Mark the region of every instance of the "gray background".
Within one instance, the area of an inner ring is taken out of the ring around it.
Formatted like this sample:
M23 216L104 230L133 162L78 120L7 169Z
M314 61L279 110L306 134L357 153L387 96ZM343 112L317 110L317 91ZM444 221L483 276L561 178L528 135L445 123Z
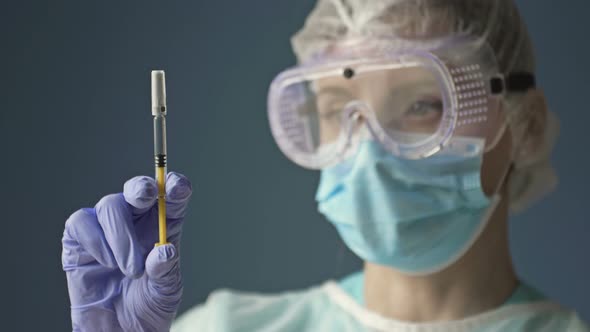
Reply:
M219 287L268 292L304 287L341 276L361 266L343 246L332 228L315 212L314 193L318 174L300 169L286 160L275 146L267 124L265 103L268 84L276 73L294 63L288 38L299 28L313 4L313 0L201 1L143 1L70 1L4 2L0 11L1 51L0 123L3 239L2 270L2 326L8 330L31 331L64 331L70 329L66 284L60 261L62 231L65 219L79 207L94 205L103 195L121 190L125 180L137 174L152 175L152 139L149 88L149 70L156 68L166 69L168 83L170 168L188 175L194 184L195 191L183 238L183 267L186 287L181 312L205 299L208 293ZM558 191L526 213L511 220L512 248L519 276L557 300L580 311L586 320L590 319L588 192L588 103L590 50L587 44L589 1L572 0L558 4L550 0L523 0L518 2L528 23L538 52L538 78L563 126L554 160L562 180Z

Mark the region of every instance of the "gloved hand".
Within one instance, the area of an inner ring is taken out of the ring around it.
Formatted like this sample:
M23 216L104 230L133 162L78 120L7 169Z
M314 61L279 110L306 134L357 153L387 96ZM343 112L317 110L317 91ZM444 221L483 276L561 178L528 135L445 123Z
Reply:
M154 179L146 176L135 177L125 183L123 193L107 195L98 202L94 208L81 209L72 214L66 222L62 243L62 265L66 273L71 305L72 331L168 331L175 316L181 300L182 284L179 263L179 245L183 220L192 191L191 184L185 176L170 171L166 180L167 220L167 233L170 244L154 247L158 239L157 184Z

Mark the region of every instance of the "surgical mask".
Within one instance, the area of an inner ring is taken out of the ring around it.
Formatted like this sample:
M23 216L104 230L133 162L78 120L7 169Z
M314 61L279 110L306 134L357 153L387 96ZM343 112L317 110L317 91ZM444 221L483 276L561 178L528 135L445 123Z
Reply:
M332 167L322 170L320 181L316 196L319 210L336 228L346 245L362 259L382 265L390 266L411 275L430 274L442 270L458 260L471 246L485 227L500 198L497 192L490 199L483 193L480 178L483 153L478 153L473 158L441 153L427 158L416 160L405 159L392 155L374 140L363 140L358 147L357 154ZM480 151L484 148L481 140L456 138L460 144Z

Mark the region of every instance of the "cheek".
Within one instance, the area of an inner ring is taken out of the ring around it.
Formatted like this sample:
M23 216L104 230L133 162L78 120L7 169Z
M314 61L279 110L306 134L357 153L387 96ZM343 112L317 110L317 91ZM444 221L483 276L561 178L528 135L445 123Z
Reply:
M481 176L481 182L484 193L488 196L491 196L498 188L501 184L501 181L505 181L505 176L511 162L512 146L512 139L510 130L507 128L502 136L494 148L484 154L483 158Z
M501 100L493 97L488 100L487 122L476 125L459 128L456 132L457 136L478 137L486 138L486 145L493 145L493 148L485 153L483 157L481 175L481 182L483 190L486 195L491 196L498 188L505 175L507 169L511 163L512 147L512 139L510 131L508 127L504 130L500 138L499 136L502 127L505 122L505 118Z
M459 136L484 138L486 142L486 145L494 144L500 137L497 136L506 120L503 110L502 101L498 98L490 97L487 104L486 121L472 124L460 127L457 128L455 134Z
M334 142L338 137L340 133L339 119L334 119L328 120L320 118L319 123L319 134L320 144L328 144Z

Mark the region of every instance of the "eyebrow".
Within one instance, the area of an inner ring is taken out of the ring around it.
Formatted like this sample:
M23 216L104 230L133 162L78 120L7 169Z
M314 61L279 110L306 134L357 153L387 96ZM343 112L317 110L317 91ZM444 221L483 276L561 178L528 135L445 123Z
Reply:
M431 81L417 80L401 84L397 86L389 88L390 93L390 97L395 97L397 98L406 96L411 95L413 91L420 91L417 93L421 94L425 93L432 94L433 86L438 93L438 85L436 81ZM321 98L326 95L335 96L340 96L352 98L353 96L348 88L339 87L335 86L328 86L319 88L315 93L317 99ZM422 87L428 87L425 89L419 89Z
M391 92L390 97L402 97L410 95L415 91L412 95L419 94L426 94L424 93L432 94L432 91L436 91L438 96L439 92L438 85L435 81L427 81L426 83L423 81L417 81L415 82L411 82L397 86L388 90Z
M324 87L315 92L317 98L319 98L323 95L338 95L347 97L351 97L352 95L350 94L348 89L339 87L332 86L330 87Z

